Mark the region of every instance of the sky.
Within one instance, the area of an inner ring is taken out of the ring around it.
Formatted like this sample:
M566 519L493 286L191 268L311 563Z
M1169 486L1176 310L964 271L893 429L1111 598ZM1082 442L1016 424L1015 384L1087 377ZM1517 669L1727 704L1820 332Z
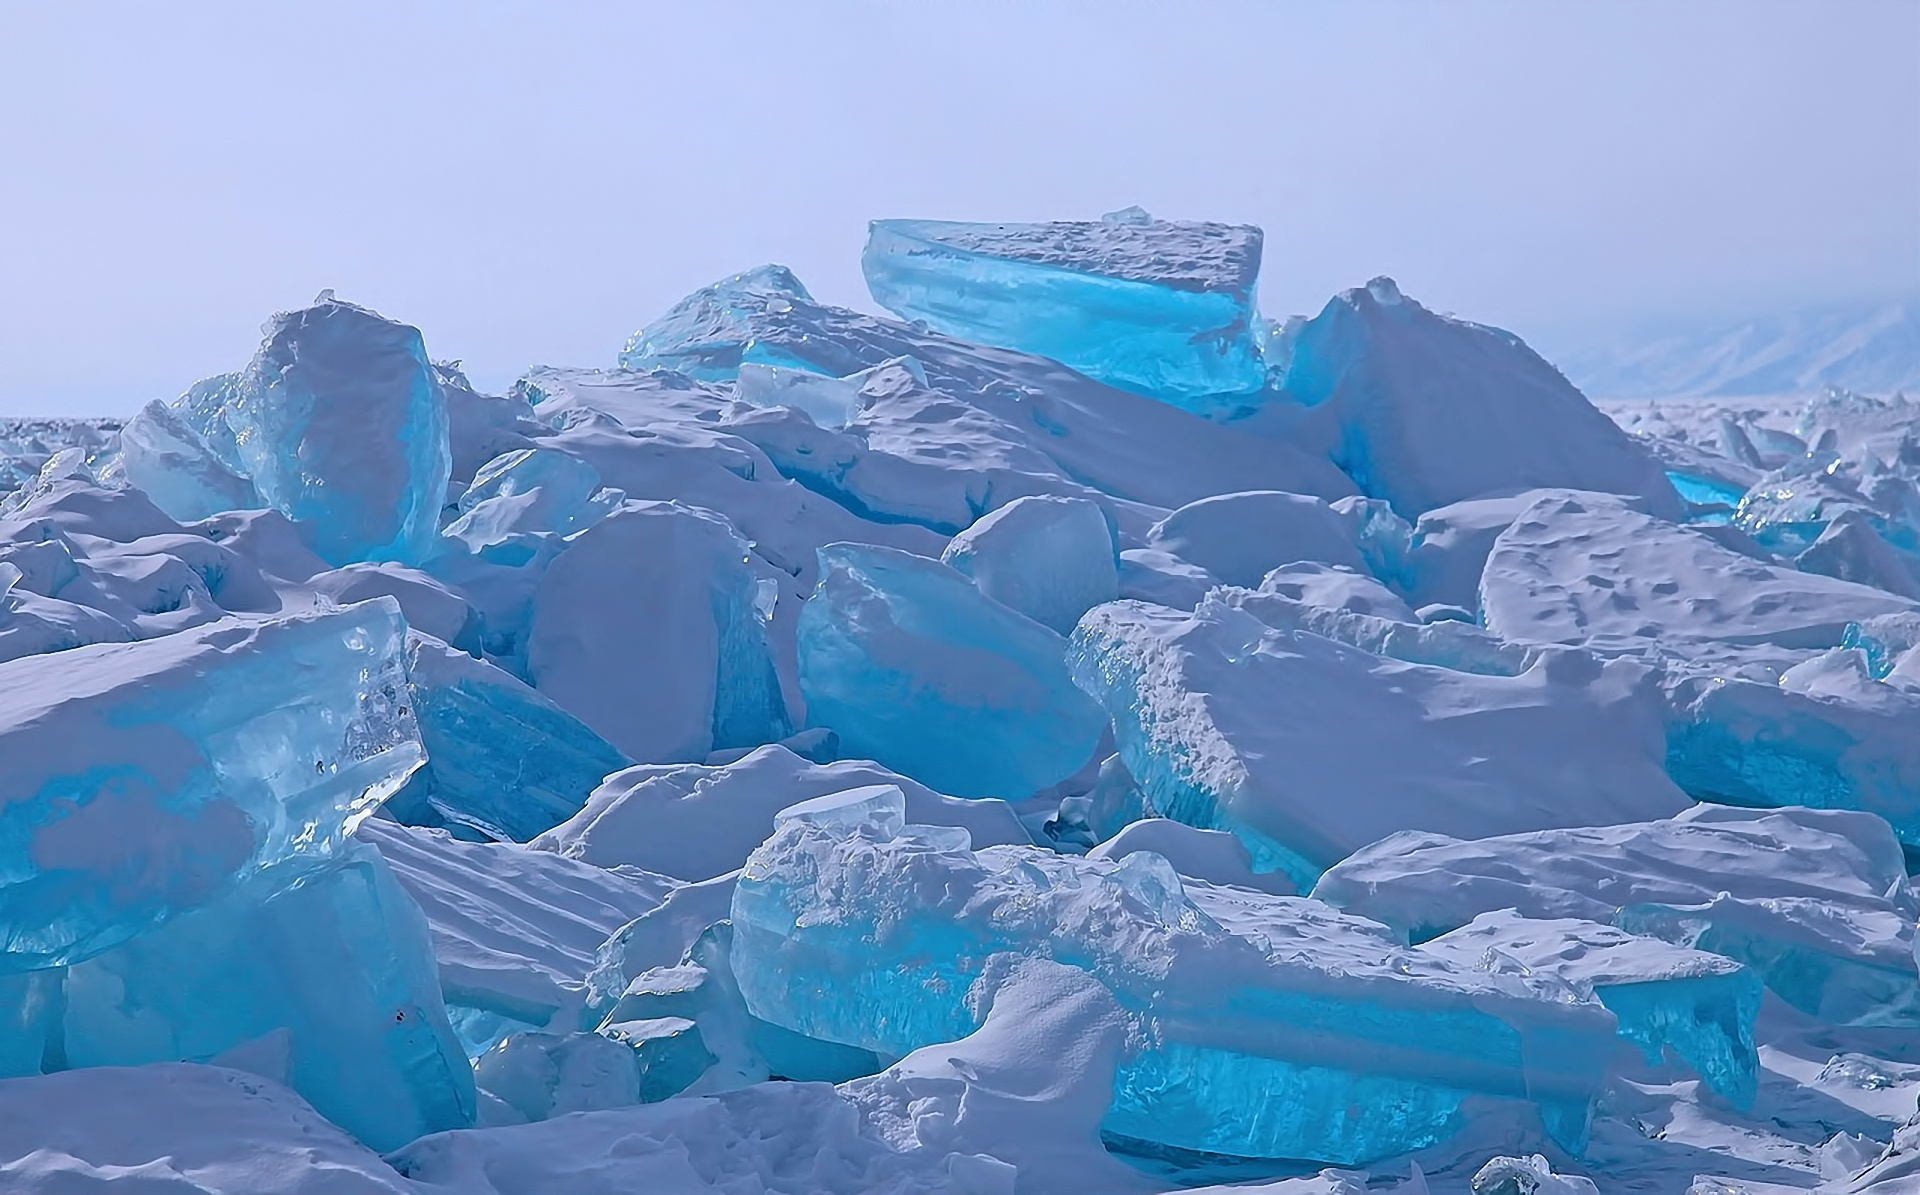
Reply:
M1267 233L1260 303L1268 315L1316 311L1334 292L1386 273L1427 306L1513 329L1544 348L1644 319L1733 316L1920 291L1920 4L1910 0L1670 0L1019 2L636 3L337 0L280 3L0 0L0 414L120 414L247 361L270 314L308 303L323 288L421 327L433 357L462 359L480 384L499 390L530 364L611 365L626 336L693 288L768 260L790 265L821 300L871 309L857 265L868 219L889 216L1001 221L1088 218L1135 203L1162 217L1258 223Z

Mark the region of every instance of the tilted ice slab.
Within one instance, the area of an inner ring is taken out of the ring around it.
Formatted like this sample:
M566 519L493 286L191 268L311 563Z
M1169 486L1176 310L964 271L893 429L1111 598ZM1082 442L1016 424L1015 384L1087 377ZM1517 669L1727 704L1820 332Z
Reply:
M445 822L503 840L526 841L575 815L604 777L632 762L581 721L502 670L437 641L415 635L408 640L408 687L428 761L393 802L402 820Z
M1751 1105L1757 1090L1759 1067L1752 1026L1761 1004L1762 982L1754 972L1732 959L1582 920L1534 920L1505 910L1480 915L1467 925L1426 943L1429 953L1449 952L1485 970L1516 966L1559 978L1579 993L1596 997L1619 1019L1619 1034L1639 1047L1651 1063L1660 1063L1664 1049L1670 1048L1721 1095L1743 1109Z
M461 550L510 567L527 563L540 553L543 537L565 536L589 527L615 509L625 496L623 491L601 488L598 471L586 462L564 452L543 448L528 448L501 455L482 466L458 501L459 516L441 530L440 550Z
M788 734L786 711L767 642L766 625L777 590L756 571L751 550L731 523L718 514L673 502L630 503L572 538L541 579L534 595L527 647L527 669L535 686L633 760L697 761L717 749L758 745Z
M799 615L800 680L812 723L838 732L845 756L870 758L953 796L1020 800L1067 778L1089 763L1106 719L1074 685L1063 661L1065 639L986 596L955 570L937 561L871 545L835 544L820 549L820 584Z
M1920 848L1920 689L1872 679L1867 651L1843 648L1803 661L1782 674L1777 684L1708 675L1674 675L1668 683L1672 713L1666 766L1676 781L1699 799L1753 806L1794 805L1863 810L1885 819L1902 842Z
M145 492L169 516L183 522L194 522L224 511L254 508L262 504L251 480L221 461L207 446L197 431L169 404L156 400L137 413L120 432L120 469L127 482Z
M1727 549L1703 532L1664 521L1604 495L1544 495L1499 534L1482 574L1481 603L1484 626L1504 638L1529 642L1590 643L1600 647L1685 649L1689 640L1804 649L1838 646L1848 622L1917 608L1912 601L1865 586L1769 564Z
M1218 602L1250 614L1275 630L1308 632L1379 655L1406 662L1492 676L1520 676L1552 649L1505 641L1472 624L1453 620L1426 623L1369 612L1376 609L1391 609L1389 593L1364 591L1354 578L1343 583L1317 572L1317 566L1295 566L1268 574L1258 591L1227 587L1218 590ZM1344 600L1344 607L1325 603L1336 594Z
M1261 870L1285 870L1304 891L1324 869L1371 841L1409 825L1472 836L1671 814L1687 801L1662 771L1662 704L1650 670L1630 660L1601 662L1579 653L1545 654L1517 677L1479 675L1378 657L1312 634L1275 630L1214 594L1190 615L1133 602L1117 602L1089 612L1073 636L1069 657L1076 681L1111 713L1120 756L1157 813L1198 827L1231 830L1246 842Z
M86 962L31 978L59 985L57 1018L42 1026L41 1063L47 1071L168 1061L216 1061L264 1072L289 1085L329 1118L377 1149L391 1149L421 1134L473 1123L472 1073L446 1018L425 921L373 847L353 842L332 859L288 859L261 871L225 897Z
M639 766L608 776L579 814L532 841L531 846L602 867L632 866L690 881L704 881L736 870L775 827L775 814L795 802L872 785L898 786L916 823L962 827L981 845L1025 843L1029 840L1012 808L1000 800L949 797L864 759L816 764L775 743L725 765Z
M902 802L879 800L797 809L749 861L734 892L732 965L752 1014L801 1033L896 1055L968 1034L979 1024L979 998L1021 958L1048 958L1087 970L1138 1020L1140 1048L1121 1064L1103 1128L1145 1148L1352 1162L1398 1153L1443 1139L1461 1125L1462 1102L1474 1095L1532 1100L1561 1141L1577 1149L1613 1043L1614 1017L1559 985L1533 986L1526 976L1483 973L1396 946L1386 928L1305 900L1218 888L1233 903L1258 902L1231 932L1186 894L1170 865L1146 851L1112 864L1015 846L972 851L955 831L902 825Z
M1659 463L1514 334L1433 313L1402 294L1390 279L1381 278L1333 297L1316 318L1291 326L1269 351L1288 396L1310 409L1296 413L1298 435L1323 439L1333 460L1370 496L1386 499L1404 519L1464 499L1541 487L1568 487L1642 496L1657 513L1679 515L1681 504Z
M931 386L1016 428L1069 476L1115 497L1171 509L1215 493L1272 488L1336 499L1356 492L1351 481L1323 459L1286 443L1217 424L1160 402L1096 382L1043 357L977 345L902 323L817 304L781 267L763 267L696 292L632 337L620 363L630 369L672 367L705 379L730 380L744 361L783 366L841 378L895 358L913 357Z
M1314 890L1315 898L1395 927L1417 941L1466 925L1481 913L1510 908L1533 918L1575 918L1607 923L1733 958L1750 966L1786 1002L1830 1023L1905 1024L1920 1014L1920 984L1913 953L1915 912L1899 845L1882 820L1864 813L1791 808L1765 812L1699 804L1669 819L1595 828L1557 829L1470 841L1414 831L1391 835L1328 870Z
M1265 366L1255 341L1254 295L1263 238L1258 227L1153 220L1140 213L1139 218L1026 224L987 224L921 220L874 220L861 263L873 300L905 320L919 320L949 336L1045 356L1109 384L1201 411L1216 407L1224 396L1252 394L1265 383Z
M393 602L377 600L332 613L269 621L227 620L139 644L100 645L0 664L0 973L81 961L219 897L239 879L279 859L332 852L350 828L402 784L423 756L403 671L404 624Z
M235 434L240 460L262 499L304 527L317 553L335 565L362 560L420 561L434 544L451 468L447 407L418 331L327 295L312 307L276 316L256 357L238 379L220 416Z

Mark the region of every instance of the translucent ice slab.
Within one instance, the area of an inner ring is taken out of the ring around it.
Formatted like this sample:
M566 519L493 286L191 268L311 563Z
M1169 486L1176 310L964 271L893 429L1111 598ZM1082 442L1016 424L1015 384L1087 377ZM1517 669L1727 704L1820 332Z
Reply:
M208 1061L245 1045L255 1066L262 1055L275 1054L288 1084L324 1115L376 1149L392 1149L423 1134L472 1124L475 1104L471 1070L446 1018L425 920L372 846L353 842L334 860L291 859L259 872L229 896L67 971L59 1046L66 1066L130 1065L160 1061Z
M1142 219L1030 224L984 224L918 220L873 221L861 263L874 301L898 315L960 338L1049 357L1101 381L1199 410L1215 405L1215 396L1250 394L1265 384L1265 366L1255 342L1254 290L1260 265L1262 233L1257 227Z
M419 563L433 546L451 467L447 408L418 330L325 295L315 306L277 316L268 326L265 342L237 383L223 417L234 432L241 462L264 500L304 527L316 551L335 566L368 559Z
M841 737L843 755L870 758L952 796L1020 799L1065 779L1089 762L1106 722L1099 708L1075 687L1062 659L1065 643L1056 633L988 598L948 565L909 553L868 545L832 544L819 549L820 584L801 612L798 630L800 684L814 725L832 727Z
M121 431L120 467L128 483L144 491L163 512L183 523L195 522L224 511L254 508L260 501L251 481L224 464L206 445L194 428L167 404L155 400L140 410Z
M1532 1100L1560 1141L1577 1150L1614 1041L1614 1017L1558 984L1475 970L1396 945L1386 928L1306 900L1221 888L1232 930L1191 898L1164 859L1144 851L1114 863L1013 846L970 852L951 829L909 826L893 835L900 809L856 827L791 818L751 858L734 892L732 966L752 1014L804 1034L893 1055L965 1036L978 1026L981 998L1022 958L1047 958L1079 967L1103 982L1137 1023L1139 1048L1121 1065L1104 1129L1142 1147L1353 1163L1443 1140L1462 1124L1462 1102L1474 1095Z
M216 898L249 872L294 855L326 855L355 823L400 786L422 759L403 669L404 623L391 599L378 599L335 612L269 621L230 619L141 643L99 645L0 664L0 972L79 962Z
M1613 922L1623 928L1729 957L1749 965L1783 1000L1825 1021L1861 1024L1912 1024L1920 1013L1920 983L1913 954L1916 905L1907 885L1900 846L1882 820L1864 813L1796 808L1761 811L1702 804L1666 820L1591 828L1563 829L1467 841L1422 832L1395 833L1328 870L1314 890L1314 897L1393 926L1418 941L1460 927L1482 913L1510 908L1527 917Z

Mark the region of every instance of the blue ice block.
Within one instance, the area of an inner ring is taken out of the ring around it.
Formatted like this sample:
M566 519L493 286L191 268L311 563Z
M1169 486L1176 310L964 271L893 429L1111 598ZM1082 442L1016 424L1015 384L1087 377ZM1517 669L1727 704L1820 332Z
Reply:
M1138 218L1023 224L994 224L915 220L873 221L862 264L872 298L891 312L963 339L1050 357L1092 378L1198 411L1217 407L1221 396L1254 394L1265 384L1265 366L1255 341L1254 293L1261 259L1262 233L1257 227Z
M216 899L253 870L293 856L325 856L417 767L423 754L403 675L404 623L393 600L381 598L333 612L273 620L228 619L146 642L98 645L0 664L0 973L79 962Z
M577 456L551 449L536 448L511 451L484 464L458 502L459 516L440 533L444 540L492 562L514 566L525 564L539 554L541 537L565 536L594 525L625 499L622 490L601 488L599 471Z
M1475 1096L1531 1101L1562 1144L1578 1149L1614 1043L1615 1019L1598 1002L1526 975L1482 972L1395 942L1385 927L1297 898L1184 884L1163 858L1146 851L1112 862L1011 845L971 852L951 828L904 826L897 805L853 826L834 818L789 818L749 860L734 891L732 968L752 1015L808 1036L896 1056L973 1032L986 994L1024 958L1046 958L1086 970L1105 984L1136 1022L1138 1048L1120 1067L1104 1131L1148 1148L1355 1164L1446 1139L1464 1123L1463 1103Z
M67 971L60 1033L66 1066L120 1066L162 1061L206 1061L274 1034L273 1051L284 1051L286 1082L317 1110L377 1150L393 1149L423 1134L472 1124L475 1104L472 1074L464 1051L448 1024L426 920L371 845L350 842L335 860L290 859L263 870L221 900Z
M422 561L434 544L451 468L448 410L418 330L327 295L312 307L280 315L270 322L261 348L238 382L223 417L236 433L239 456L263 500L302 526L316 552L335 566L366 560Z
M871 758L949 795L1022 799L1071 776L1089 761L1107 721L1097 705L1076 689L1063 661L1064 641L1059 635L987 597L950 566L910 553L871 545L840 543L819 548L819 584L800 614L798 628L799 678L812 723L838 732L844 758Z
M120 465L127 482L145 492L155 505L177 521L190 524L228 510L252 509L260 503L251 481L224 464L208 447L198 432L172 407L155 400L142 409L122 429L120 440Z

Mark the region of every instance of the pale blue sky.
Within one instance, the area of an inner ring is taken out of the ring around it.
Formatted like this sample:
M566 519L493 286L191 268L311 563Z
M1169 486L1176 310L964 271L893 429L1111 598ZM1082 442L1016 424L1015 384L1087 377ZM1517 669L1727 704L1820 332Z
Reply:
M791 265L822 299L866 306L857 260L867 218L895 215L994 220L1084 218L1136 202L1163 216L1258 222L1268 233L1262 304L1270 315L1317 309L1333 291L1388 272L1428 305L1503 325L1550 345L1638 316L1725 315L1920 289L1920 10L1914 0L1423 3L596 3L421 0L171 4L0 0L0 413L120 413L247 360L265 318L326 288L422 327L434 356L464 358L479 380L499 387L529 363L610 365L626 333L696 286L769 259Z

